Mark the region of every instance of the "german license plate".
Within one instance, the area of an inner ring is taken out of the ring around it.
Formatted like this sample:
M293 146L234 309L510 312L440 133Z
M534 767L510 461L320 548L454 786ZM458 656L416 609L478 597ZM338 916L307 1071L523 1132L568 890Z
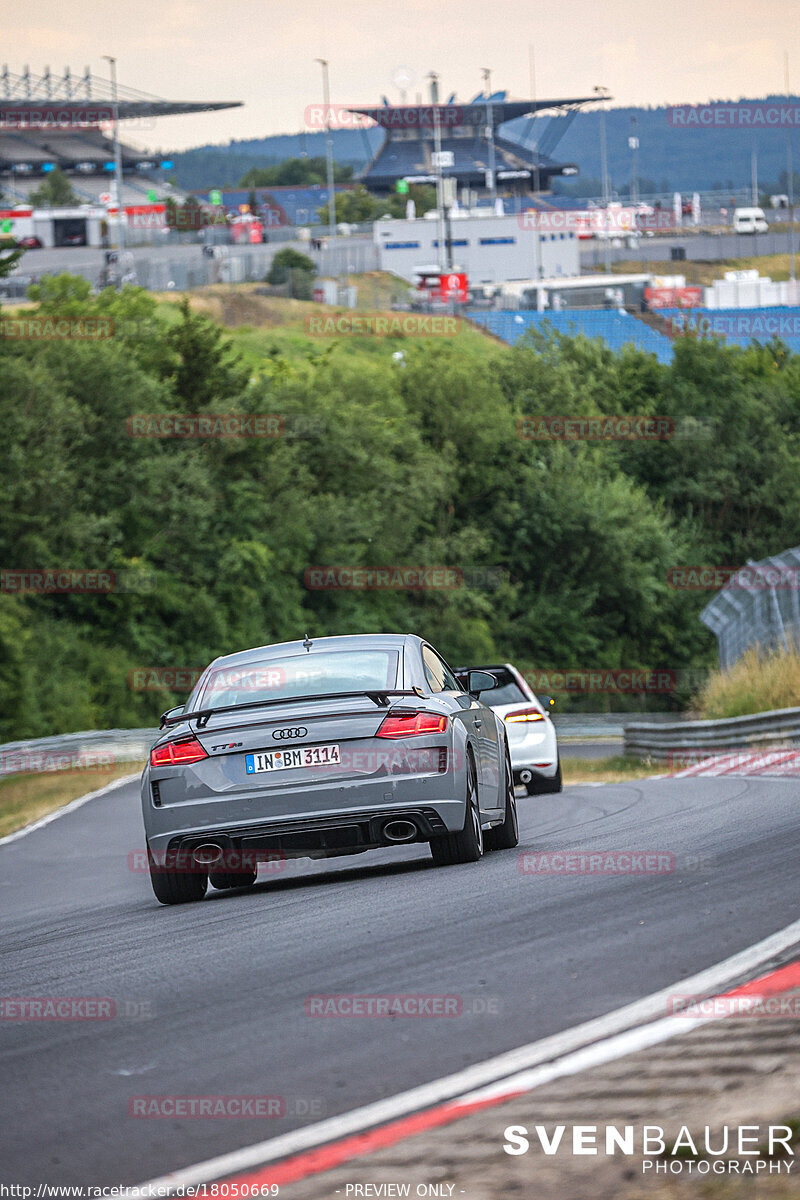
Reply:
M284 769L332 765L341 763L339 744L328 744L289 749L264 751L245 755L246 774L269 772Z

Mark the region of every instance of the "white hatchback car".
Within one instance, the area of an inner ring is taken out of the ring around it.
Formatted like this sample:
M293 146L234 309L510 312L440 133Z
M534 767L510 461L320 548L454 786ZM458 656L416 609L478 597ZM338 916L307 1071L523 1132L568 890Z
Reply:
M504 721L510 753L514 782L525 786L529 795L556 793L562 791L562 776L556 731L548 712L555 702L549 697L537 697L518 670L510 663L456 669L456 675L464 675L468 669L487 671L497 679L497 688L483 694L481 702L492 708Z

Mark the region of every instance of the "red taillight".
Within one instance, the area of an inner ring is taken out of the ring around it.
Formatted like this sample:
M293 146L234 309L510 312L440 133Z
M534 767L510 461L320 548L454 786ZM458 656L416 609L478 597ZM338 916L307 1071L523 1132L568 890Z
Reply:
M421 711L407 714L387 715L375 736L385 738L401 738L426 734L443 733L447 728L447 716Z
M183 765L194 763L208 757L202 746L196 738L177 742L169 742L155 748L150 752L150 766Z
M537 708L528 708L510 713L505 716L506 723L521 723L545 720L543 714Z

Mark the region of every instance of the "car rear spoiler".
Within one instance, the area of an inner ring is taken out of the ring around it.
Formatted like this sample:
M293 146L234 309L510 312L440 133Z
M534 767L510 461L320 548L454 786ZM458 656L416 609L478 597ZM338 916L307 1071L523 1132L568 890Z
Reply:
M258 708L296 703L306 703L366 696L379 707L388 707L389 697L404 696L425 697L422 689L416 687L412 690L392 689L380 689L358 690L293 697L287 697L249 702L244 704L196 710L192 712L169 715L170 709L162 715L159 728L165 728L185 721L196 720L198 729L206 726L211 716L217 713L236 712Z

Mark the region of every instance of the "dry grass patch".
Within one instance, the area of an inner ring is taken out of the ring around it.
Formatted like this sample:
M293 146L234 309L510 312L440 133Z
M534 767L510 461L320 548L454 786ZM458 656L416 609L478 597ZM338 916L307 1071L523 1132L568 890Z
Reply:
M117 779L135 773L142 772L143 762L119 763L111 769L64 770L64 771L19 775L0 780L0 837L18 830L74 800L93 791L98 790Z
M787 708L800 707L800 653L760 653L758 647L749 649L727 672L713 671L692 704L705 719L727 718Z

